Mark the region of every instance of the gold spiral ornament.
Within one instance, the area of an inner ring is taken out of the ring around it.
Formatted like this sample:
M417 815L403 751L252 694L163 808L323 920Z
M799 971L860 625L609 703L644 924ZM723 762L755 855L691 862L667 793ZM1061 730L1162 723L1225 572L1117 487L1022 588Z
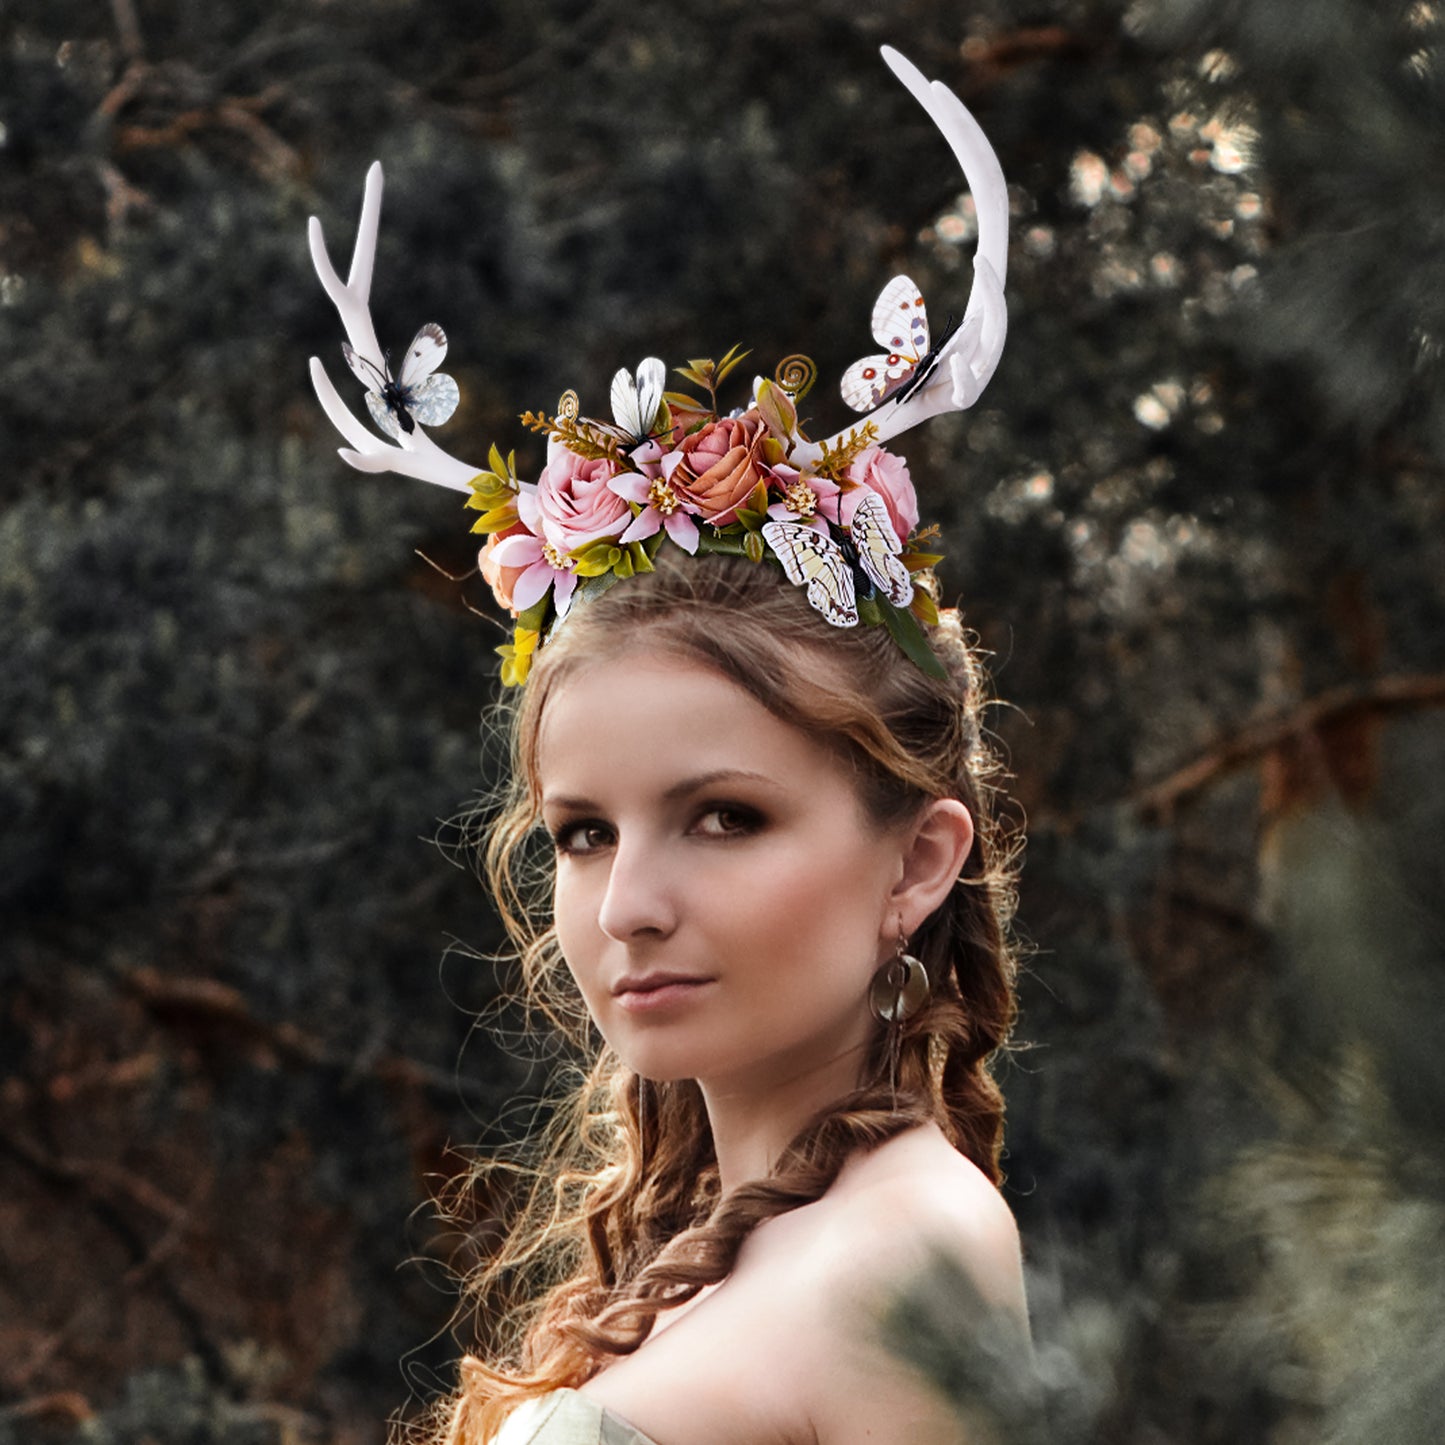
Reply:
M557 404L556 413L557 421L570 422L575 421L580 414L580 399L575 390L569 389L562 395Z
M811 388L817 379L817 366L811 358L802 354L794 354L781 359L775 370L775 383L796 400L801 399Z

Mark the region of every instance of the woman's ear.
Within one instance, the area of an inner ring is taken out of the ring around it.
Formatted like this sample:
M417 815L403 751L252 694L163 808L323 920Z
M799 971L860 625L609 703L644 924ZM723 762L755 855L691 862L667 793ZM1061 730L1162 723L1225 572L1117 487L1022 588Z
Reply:
M903 837L902 873L889 898L890 916L910 936L945 900L960 875L974 843L975 832L972 817L965 804L955 799L937 799L926 805Z

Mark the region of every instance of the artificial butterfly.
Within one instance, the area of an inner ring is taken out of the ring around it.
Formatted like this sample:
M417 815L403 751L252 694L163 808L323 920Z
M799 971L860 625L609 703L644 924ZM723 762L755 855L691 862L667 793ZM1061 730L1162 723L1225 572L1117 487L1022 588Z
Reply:
M409 346L398 377L393 379L389 370L389 352L381 368L343 343L342 348L348 367L367 389L365 401L376 426L398 441L403 433L412 434L416 424L436 427L449 419L459 403L459 387L451 376L435 372L447 353L447 339L436 323L423 324Z
M635 377L625 368L620 369L613 378L610 396L616 427L604 428L626 442L642 442L650 436L662 403L666 373L664 364L658 357L649 357L640 362Z
M666 366L658 357L648 357L640 363L635 376L623 367L614 375L610 394L614 423L580 415L580 401L575 391L565 392L558 405L558 420L579 424L592 432L632 447L649 440L662 408Z
M888 349L886 353L866 356L850 365L839 384L844 401L856 411L868 411L891 397L901 401L930 375L939 352L957 327L951 322L937 347L930 348L930 333L924 301L915 283L905 275L898 275L885 286L874 304L871 323L874 340Z
M904 608L912 601L914 586L911 575L900 560L901 544L892 528L883 498L872 492L860 501L849 526L847 542L841 543L797 522L771 521L762 525L762 533L793 585L806 586L809 603L834 627L857 626L857 577L861 575L867 597L878 591L895 607Z

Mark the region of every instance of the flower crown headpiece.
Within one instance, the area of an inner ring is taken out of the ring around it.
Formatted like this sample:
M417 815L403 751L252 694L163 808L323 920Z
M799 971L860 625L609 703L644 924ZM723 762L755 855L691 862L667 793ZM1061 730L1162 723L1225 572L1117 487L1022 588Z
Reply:
M471 493L466 504L481 513L472 530L485 535L479 569L515 622L513 641L500 649L504 683L524 682L536 649L584 590L596 591L647 570L663 545L775 562L832 626L884 625L907 654L929 674L943 675L920 624L937 621L936 602L913 578L939 561L933 528L918 529L918 504L905 462L881 444L934 414L971 407L993 374L1006 336L1007 190L997 158L977 122L942 82L930 83L900 53L884 46L883 59L934 120L961 164L975 202L978 230L974 283L962 322L932 344L923 298L906 275L890 280L873 307L872 331L883 352L854 362L841 379L843 399L864 415L858 424L817 443L804 436L796 403L812 384L816 370L805 356L786 357L771 380L756 376L748 408L721 412L716 389L747 354L734 347L720 361L692 360L677 373L706 396L665 390L666 367L655 356L613 377L610 423L583 416L575 392L566 392L553 415L523 412L523 424L549 437L546 464L534 483L518 477L514 456L492 447L484 470L440 450L423 429L447 421L460 399L456 381L439 371L448 343L435 323L420 328L395 376L378 344L368 307L383 182L379 161L369 169L351 271L344 285L329 259L318 219L309 222L313 264L346 329L345 360L363 387L370 417L394 444L380 441L345 406L317 357L310 360L313 385L328 416L351 445L339 455L362 472L392 471Z

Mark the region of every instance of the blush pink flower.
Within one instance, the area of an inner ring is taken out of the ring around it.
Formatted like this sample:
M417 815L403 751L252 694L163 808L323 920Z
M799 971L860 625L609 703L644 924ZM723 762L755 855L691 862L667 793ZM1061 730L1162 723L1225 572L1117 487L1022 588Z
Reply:
M654 442L632 452L632 461L644 469L640 472L622 472L613 477L608 485L625 500L643 506L618 539L623 544L644 540L664 529L669 538L690 554L695 554L699 543L698 525L688 513L685 500L660 471L661 448Z
M517 497L519 523L504 534L489 539L480 552L479 565L489 581L494 572L498 580L492 584L499 601L518 616L543 598L551 587L553 601L559 620L567 612L578 581L574 560L541 533L542 519L538 491L538 487L524 485Z
M838 520L839 487L826 477L812 475L802 476L794 467L780 466L774 469L774 489L779 498L768 507L768 514L771 519L809 526L823 536L829 535L827 522Z
M539 524L530 528L562 554L602 539L616 539L633 519L625 500L609 487L616 465L606 458L584 459L554 440L549 443L547 462L537 481L535 495ZM518 507L524 523L528 520Z
M883 497L894 530L900 542L905 541L918 525L919 516L917 496L905 460L879 447L870 447L859 455L847 472L847 479L856 485L843 495L843 522L851 524L852 515L868 489Z

